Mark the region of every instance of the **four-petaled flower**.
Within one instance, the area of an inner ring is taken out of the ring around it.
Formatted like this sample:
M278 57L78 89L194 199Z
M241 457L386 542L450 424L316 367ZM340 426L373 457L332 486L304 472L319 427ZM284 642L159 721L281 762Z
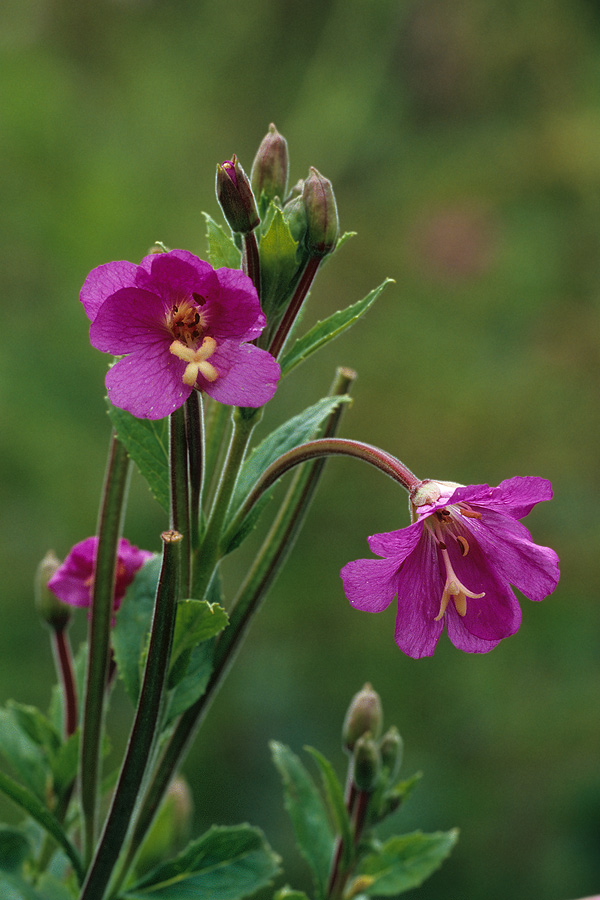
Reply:
M110 402L139 418L159 419L166 416L182 405L194 389L205 392L223 404L253 407L261 406L273 397L280 374L279 365L270 354L248 342L260 335L266 323L252 280L240 270L222 268L217 270L187 251L174 250L145 257L139 266L126 261L111 262L94 269L88 276L81 291L81 301L91 322L90 341L97 349L122 357L109 369L106 380Z
M64 561L48 581L48 588L64 603L78 607L90 607L92 600L91 592L93 581L98 541L98 537L90 537L73 546ZM125 539L121 537L118 547L113 609L117 611L128 587L132 582L136 573L153 554L132 545Z
M535 544L529 532L518 520L526 516L538 502L551 499L553 490L547 480L535 477L514 477L493 488L485 485L463 486L449 482L423 481L410 493L415 520L412 525L397 531L374 535L369 538L370 550L382 558L349 562L341 571L346 596L354 607L371 612L381 612L398 596L395 641L405 654L414 658L432 655L445 623L450 640L458 648L468 652L488 652L501 640L517 631L521 620L521 611L511 584L533 601L541 600L554 590L559 578L558 557L552 549Z

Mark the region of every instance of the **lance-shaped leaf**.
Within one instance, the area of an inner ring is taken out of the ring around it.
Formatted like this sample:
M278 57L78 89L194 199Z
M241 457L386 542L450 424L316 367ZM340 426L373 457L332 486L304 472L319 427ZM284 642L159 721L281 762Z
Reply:
M320 428L332 412L342 403L348 403L352 399L347 395L323 398L286 422L269 434L252 452L242 467L237 481L231 508L230 524L251 489L266 469L281 455L318 435ZM242 523L227 536L225 551L230 553L252 529L271 492L267 491Z
M330 825L326 808L320 793L313 780L300 760L287 746L277 742L271 742L270 746L274 762L280 773L284 787L285 807L291 819L298 847L312 871L318 896L324 898L334 844L334 836Z
M386 279L381 285L369 293L366 297L343 310L336 312L323 321L317 322L302 338L298 339L290 350L282 357L281 366L282 375L286 375L294 368L323 346L338 336L355 323L375 302L387 284L392 283L394 279Z
M206 222L206 232L208 243L208 260L215 269L223 267L234 268L240 268L241 262L241 253L229 235L227 235L223 228L214 221L210 215L204 212L203 214Z
M131 414L108 403L108 414L119 438L131 458L136 464L140 473L145 479L152 494L164 509L168 512L170 495L168 418L156 420L136 418Z
M41 801L45 801L47 784L50 773L50 768L47 755L42 746L35 742L18 720L13 709L0 709L0 753L10 765L15 773L29 790Z
M306 745L305 750L312 755L320 770L326 797L331 817L335 825L336 832L342 840L342 861L344 868L348 867L352 859L353 843L353 837L347 809L341 784L330 762L318 750Z
M358 877L364 880L363 892L371 896L393 896L419 886L438 868L450 853L458 838L458 829L453 829L447 832L440 832L425 834L419 831L407 835L392 837L376 852L367 856L360 864Z
M214 637L225 628L228 622L228 615L220 605L206 601L188 599L179 602L177 610L171 657L171 667L168 686L172 688L182 680L186 673L189 660L192 652L196 646Z
M193 842L178 856L154 869L126 890L125 897L135 900L196 900L203 897L212 900L239 900L252 894L272 881L279 871L279 859L267 844L261 831L248 825L230 827L213 827L201 837Z
M112 632L112 642L115 659L126 690L134 705L137 703L140 689L140 665L147 644L157 586L161 565L160 556L155 556L140 569L128 589L126 595L116 616L116 622Z

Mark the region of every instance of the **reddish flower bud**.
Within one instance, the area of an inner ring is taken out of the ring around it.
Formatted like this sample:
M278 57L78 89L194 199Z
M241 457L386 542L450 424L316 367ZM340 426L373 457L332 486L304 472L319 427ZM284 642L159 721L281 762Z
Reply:
M343 746L352 752L358 739L367 732L377 737L380 731L383 717L381 703L379 696L372 688L367 682L359 693L354 696L347 711L342 730Z
M307 215L306 247L311 256L319 258L326 256L334 250L336 245L339 231L339 223L336 203L331 182L320 174L315 168L311 166L309 177L305 180L303 188L303 197Z
M270 200L277 196L282 202L286 195L289 165L289 159L287 142L284 137L280 135L274 124L270 124L268 133L261 142L253 163L251 171L251 183L254 194L260 204L263 194L267 205Z
M217 197L227 221L234 232L246 234L256 228L260 221L257 210L256 203L248 178L234 154L231 161L226 161L221 165L217 165L216 180L216 189Z

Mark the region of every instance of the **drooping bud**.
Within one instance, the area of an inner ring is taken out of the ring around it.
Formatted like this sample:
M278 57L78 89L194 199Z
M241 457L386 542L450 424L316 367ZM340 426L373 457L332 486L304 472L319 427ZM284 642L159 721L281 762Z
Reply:
M303 197L307 215L307 223L306 246L310 255L317 258L322 258L332 252L336 246L339 230L337 207L331 182L320 174L315 168L311 166L310 173L303 186Z
M268 133L262 140L252 165L251 174L251 185L255 196L260 204L264 200L266 206L275 197L279 197L281 201L285 200L288 179L289 159L287 142L283 136L279 134L274 124L270 124Z
M378 747L370 732L365 732L356 742L353 755L354 760L353 773L353 782L358 790L370 793L374 790L381 770L381 760Z
M393 726L386 731L380 742L379 747L381 758L383 768L387 771L389 779L392 780L396 777L401 766L403 755L403 739L395 726Z
M247 176L238 161L234 154L232 159L226 161L221 165L217 165L216 178L216 189L217 197L228 223L234 232L245 234L250 233L260 222L254 196Z
M66 628L71 618L71 611L70 607L57 598L55 594L47 588L48 582L60 566L60 562L53 551L49 551L42 560L37 569L35 579L35 605L40 618L51 628L55 631L61 631Z
M370 683L366 683L362 689L352 699L346 714L342 730L343 745L347 750L352 751L358 739L363 735L368 732L376 738L380 733L383 716L381 702L379 696L373 689Z

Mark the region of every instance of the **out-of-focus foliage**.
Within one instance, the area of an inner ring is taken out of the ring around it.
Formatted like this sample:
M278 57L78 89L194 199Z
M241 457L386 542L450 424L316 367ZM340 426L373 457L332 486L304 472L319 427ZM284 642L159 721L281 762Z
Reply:
M138 260L156 239L203 254L205 208L215 217L214 166L235 152L247 170L270 121L289 139L293 182L314 165L334 182L342 228L359 232L322 271L303 320L306 326L361 297L388 275L397 280L363 321L287 380L267 417L299 411L324 393L338 362L360 373L344 432L387 447L421 476L490 484L518 473L550 477L557 497L528 520L537 541L554 545L562 559L562 580L555 595L537 607L524 600L524 626L488 656L466 656L442 641L433 660L404 659L393 643L393 613L371 617L348 608L337 572L346 561L367 554L366 535L407 524L406 498L380 475L347 460L333 460L296 552L274 588L185 768L196 797L198 827L249 820L265 829L275 849L287 853L292 845L266 743L275 735L297 750L308 741L335 755L336 728L350 695L366 680L373 682L410 747L407 767L426 769L427 782L402 812L402 830L461 827L461 839L450 861L420 890L420 898L486 900L533 897L555 900L597 892L600 881L599 567L597 498L600 370L600 11L591 0L256 0L224 4L211 0L4 0L0 12L0 212L2 312L0 339L1 698L44 704L53 670L45 635L35 619L31 585L37 563L50 547L63 556L72 544L93 533L109 429L102 393L107 359L90 347L77 291L90 268L113 259ZM129 540L156 550L164 513L136 479L125 531ZM231 555L226 582L236 583L252 551Z

